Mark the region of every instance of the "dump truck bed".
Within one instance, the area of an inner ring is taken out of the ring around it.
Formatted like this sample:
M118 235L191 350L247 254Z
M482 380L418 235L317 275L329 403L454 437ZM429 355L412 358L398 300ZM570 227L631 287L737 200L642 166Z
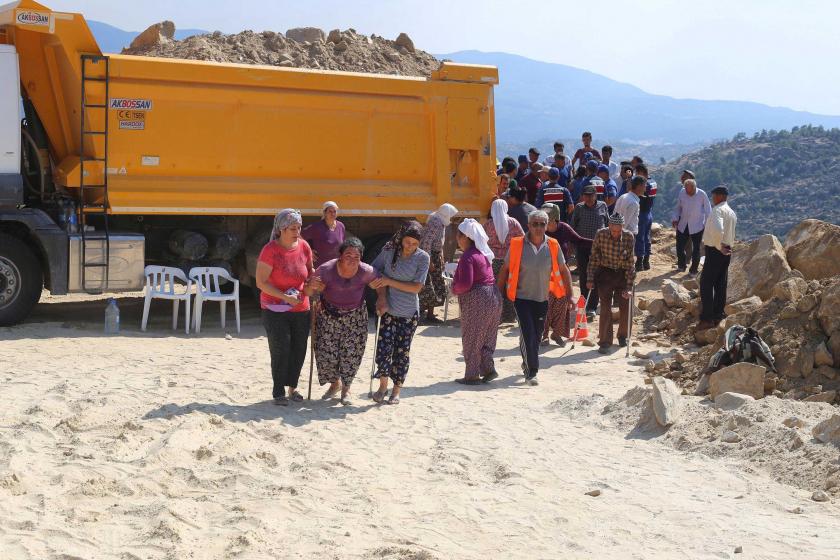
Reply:
M495 189L495 156L493 86L499 80L496 68L445 63L428 78L375 75L114 55L106 63L87 64L84 100L82 96L81 56L101 53L81 14L58 14L35 2L26 0L0 8L0 41L15 45L19 55L23 88L33 102L50 140L50 151L57 165L56 182L72 190L80 181L80 157L92 158L84 163L85 183L95 183L108 173L109 211L113 214L268 215L290 205L308 214L320 214L323 199L337 200L345 214L364 216L421 216L444 202L452 202L467 215L485 214ZM108 134L82 134L82 111L87 131L104 130L106 117ZM82 107L83 100L91 107L107 101L107 110ZM107 152L107 168L95 161Z

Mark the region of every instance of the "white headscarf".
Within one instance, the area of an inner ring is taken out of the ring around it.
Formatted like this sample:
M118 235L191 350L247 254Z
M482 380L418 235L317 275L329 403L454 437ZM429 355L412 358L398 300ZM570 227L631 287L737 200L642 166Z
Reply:
M322 214L324 214L328 208L333 207L331 208L335 208L337 214L339 210L338 204L333 201L327 201L323 203L322 208Z
M431 213L427 219L427 220L433 216L437 216L443 222L444 226L448 226L450 224L451 220L458 212L457 208L455 208L452 204L446 203L439 207L437 211Z
M488 237L484 229L479 222L471 218L467 218L460 224L458 228L460 232L468 237L474 242L476 249L480 251L487 259L488 263L492 263L494 255L488 244Z
M272 241L280 237L280 232L295 223L302 225L302 217L298 210L287 208L282 210L276 215L270 239Z
M498 239L503 245L509 232L509 226L507 220L508 205L506 201L501 199L495 199L491 205L491 216Z

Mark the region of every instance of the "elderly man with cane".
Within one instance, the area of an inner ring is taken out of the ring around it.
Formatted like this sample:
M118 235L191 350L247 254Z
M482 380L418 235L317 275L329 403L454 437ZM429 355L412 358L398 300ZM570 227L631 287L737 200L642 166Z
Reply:
M618 333L619 346L626 347L629 328L629 305L635 277L634 240L633 234L623 230L624 218L617 212L610 217L608 228L598 231L594 239L587 274L587 288L591 290L597 282L601 308L599 323L599 353L608 354L613 341L612 301L618 300L620 313Z

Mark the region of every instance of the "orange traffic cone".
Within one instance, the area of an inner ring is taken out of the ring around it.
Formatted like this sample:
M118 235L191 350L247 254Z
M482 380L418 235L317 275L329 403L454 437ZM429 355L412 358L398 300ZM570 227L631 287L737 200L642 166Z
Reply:
M589 336L586 314L586 300L581 293L577 305L577 316L576 320L577 326L575 330L574 340L579 341L587 339Z

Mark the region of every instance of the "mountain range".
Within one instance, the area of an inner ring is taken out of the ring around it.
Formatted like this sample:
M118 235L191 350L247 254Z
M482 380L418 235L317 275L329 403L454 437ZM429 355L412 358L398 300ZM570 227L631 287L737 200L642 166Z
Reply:
M511 153L519 152L520 147L533 144L549 147L554 138L578 139L582 130L592 130L598 147L607 142L624 145L671 147L661 152L662 157L670 159L697 147L743 132L749 134L765 129L782 129L809 124L827 127L840 127L840 116L821 115L749 102L682 99L648 93L637 87L584 70L561 64L542 62L511 54L499 52L460 51L435 56L459 62L498 66L501 81L495 90L497 142L501 153L509 153L503 149L510 146ZM139 33L123 30L99 21L89 21L89 26L104 52L120 52ZM207 32L197 29L176 30L175 39L180 39Z

